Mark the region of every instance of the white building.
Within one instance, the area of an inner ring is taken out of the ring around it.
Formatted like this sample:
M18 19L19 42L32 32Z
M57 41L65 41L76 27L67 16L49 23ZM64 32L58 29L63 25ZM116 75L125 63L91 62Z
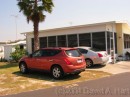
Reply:
M15 51L16 44L17 45L19 45L21 49L22 48L26 48L26 41L22 40L24 41L19 41L14 43L6 44L4 47L4 57L6 60L10 60L11 59L10 54L11 53Z
M49 47L72 47L83 46L87 46L106 51L110 54L114 53L119 55L123 55L124 56L126 51L130 51L130 28L128 24L127 23L112 21L111 22L107 22L91 24L82 25L66 27L51 29L43 30L39 31L40 48ZM27 32L23 34L26 34L27 47L27 51L30 53L32 53L34 46L34 36L32 32Z
M1 43L0 44L0 59L3 59L4 57L4 46L7 44L3 42Z

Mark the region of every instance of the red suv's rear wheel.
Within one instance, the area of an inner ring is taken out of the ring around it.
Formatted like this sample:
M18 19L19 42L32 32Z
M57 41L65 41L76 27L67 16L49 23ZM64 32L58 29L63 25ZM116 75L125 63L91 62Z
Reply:
M52 73L53 78L58 79L62 78L64 74L64 73L61 67L59 66L53 66L51 70L51 75Z

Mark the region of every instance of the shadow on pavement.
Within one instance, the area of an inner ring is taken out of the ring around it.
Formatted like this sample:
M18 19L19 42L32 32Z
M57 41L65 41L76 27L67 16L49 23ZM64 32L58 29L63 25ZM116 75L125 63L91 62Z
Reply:
M40 72L36 71L38 72L32 71L31 71L27 74L23 74L19 71L15 72L13 72L14 75L15 73L15 75L24 77L37 79L41 80L52 81L52 82L59 81L67 81L76 79L82 76L79 75L66 75L61 79L57 80L52 77L50 73Z
M90 67L87 68L89 69L96 69L101 68L106 66L104 65L97 64L95 65L94 65Z

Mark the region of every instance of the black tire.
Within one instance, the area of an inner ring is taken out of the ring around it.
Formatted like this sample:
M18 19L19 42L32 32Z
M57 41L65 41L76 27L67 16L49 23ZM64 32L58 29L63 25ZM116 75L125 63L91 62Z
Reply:
M20 72L24 74L28 73L28 69L26 63L24 62L22 62L19 64Z
M64 74L63 69L59 66L53 66L51 70L51 74L54 79L61 79L62 78Z
M93 66L93 61L91 59L87 59L85 60L87 65L86 68L89 67Z

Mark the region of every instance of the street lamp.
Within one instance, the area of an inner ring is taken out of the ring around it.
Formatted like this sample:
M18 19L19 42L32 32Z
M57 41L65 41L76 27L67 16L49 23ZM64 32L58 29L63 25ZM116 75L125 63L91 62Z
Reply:
M18 15L10 15L15 18L15 22L16 30L16 41L17 39L17 21Z

